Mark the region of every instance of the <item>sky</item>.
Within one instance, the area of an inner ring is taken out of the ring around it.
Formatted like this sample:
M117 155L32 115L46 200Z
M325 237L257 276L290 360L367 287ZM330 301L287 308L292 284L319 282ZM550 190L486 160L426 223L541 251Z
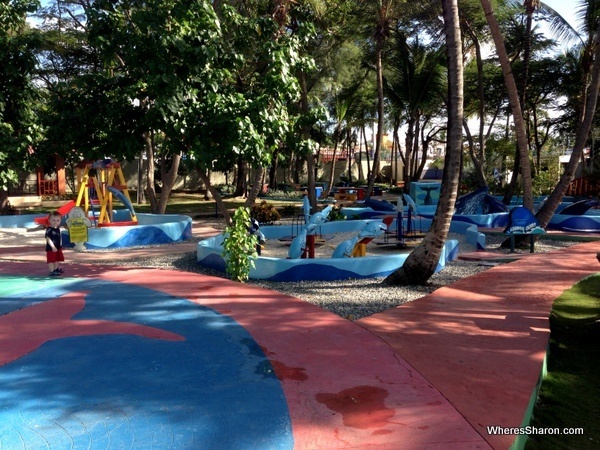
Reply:
M571 23L575 22L574 21L574 12L578 3L572 0L542 0L542 2L549 6L560 14Z
M564 18L568 21L571 26L577 29L577 24L575 18L575 12L580 2L579 0L542 0L543 4L544 3L556 11Z

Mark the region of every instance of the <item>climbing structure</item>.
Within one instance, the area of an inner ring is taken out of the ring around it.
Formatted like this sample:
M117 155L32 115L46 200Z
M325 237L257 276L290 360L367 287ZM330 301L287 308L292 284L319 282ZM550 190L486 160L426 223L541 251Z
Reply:
M78 176L79 187L76 205L84 208L87 217L92 217L97 226L137 225L137 218L133 208L124 176L120 164L109 159L104 159L85 165L82 172ZM131 216L131 220L126 222L121 221L117 222L113 220L113 195L127 207Z

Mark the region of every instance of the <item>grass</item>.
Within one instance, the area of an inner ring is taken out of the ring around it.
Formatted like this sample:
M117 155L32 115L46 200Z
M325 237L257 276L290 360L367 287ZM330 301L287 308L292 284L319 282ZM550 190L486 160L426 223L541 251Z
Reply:
M166 214L185 214L194 217L200 215L205 215L216 214L216 205L214 200L205 200L203 195L192 193L172 193L169 199L166 210ZM301 207L301 203L297 200L293 199L287 200L272 200L268 198L258 198L257 203L264 200L275 205L279 208L288 205L293 205ZM46 214L56 209L56 206L41 206L21 211L25 214ZM232 198L223 200L229 211L244 205L244 199L240 198ZM151 213L151 208L148 202L144 204L133 203L134 210L138 213ZM118 200L114 199L117 208L123 207ZM131 196L133 201L136 196Z
M543 434L530 435L525 446L526 450L576 449L580 450L600 448L600 362L600 273L586 278L565 292L554 302L551 317L551 330L550 351L548 359L548 373L542 384L538 401L535 407L530 425L539 428L583 428L583 435L557 435Z

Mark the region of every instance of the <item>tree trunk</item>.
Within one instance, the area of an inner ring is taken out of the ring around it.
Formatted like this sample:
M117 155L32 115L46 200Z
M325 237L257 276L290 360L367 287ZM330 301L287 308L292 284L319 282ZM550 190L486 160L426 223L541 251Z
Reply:
M8 191L4 189L0 189L0 214L4 214L9 212L9 206Z
M249 190L248 195L245 201L244 206L249 207L253 205L262 189L262 181L265 170L262 166L255 170L254 178L253 176L252 181L252 188Z
M167 172L165 169L166 165L166 161L164 157L161 157L161 170L162 188L157 207L157 214L165 214L170 194L176 182L181 158L181 154L175 154L172 158L172 162L170 170Z
M501 65L510 105L513 117L517 139L518 149L518 158L520 159L521 173L521 178L523 190L523 205L532 212L534 208L533 202L531 170L529 160L528 145L524 119L519 95L511 65L506 49L500 28L493 11L490 0L480 0L483 7L488 25L494 41L498 57Z
M307 166L307 178L308 196L309 202L313 211L317 211L317 202L315 185L316 177L316 173L314 157L311 150L305 155ZM305 73L302 70L299 75L299 82L301 89L301 110L303 115L308 115L310 107L308 100L308 92ZM310 127L303 124L301 132L301 138L306 141L310 138Z
M460 159L462 151L463 93L463 62L457 0L441 0L443 9L444 26L446 37L446 49L448 60L448 139L442 184L439 201L431 227L421 243L409 256L403 265L385 279L383 283L396 285L423 284L434 274L447 237L451 222L458 189Z
M475 148L474 140L470 132L467 120L463 120L463 126L467 139L470 157L475 169L475 173L478 185L478 187L487 187L487 181L486 181L482 162L475 153ZM481 138L480 143L481 145Z
M207 190L209 190L215 200L217 207L217 209L224 218L225 224L229 227L232 223L231 217L229 214L226 206L221 196L219 191L211 184L210 179L207 173L201 170L198 170L199 177L203 182Z
M383 42L377 42L376 59L376 71L377 81L378 103L378 125L377 130L376 145L373 160L373 168L370 174L365 195L367 199L371 196L375 182L379 174L380 168L380 156L383 139L383 134L385 122L384 111L383 73L382 55L383 51Z
M144 144L148 162L147 169L147 183L145 192L146 198L150 204L152 213L157 213L158 209L158 205L155 187L154 172L155 168L154 161L153 136L151 131L144 133Z
M327 185L326 190L324 196L326 199L329 195L333 186L335 171L338 143L339 139L340 127L339 122L336 128L334 139L335 139L334 144L333 154L332 155L331 168L329 172Z
M238 167L236 181L236 187L234 192L234 196L239 197L245 197L247 189L247 163L240 157L237 165Z
M370 179L371 169L371 165L369 151L368 143L366 135L366 133L364 125L363 124L362 130L364 141L367 166L367 180Z
M273 156L272 163L269 169L269 180L268 184L270 189L277 189L277 180L278 160L278 156L280 152L280 148L277 148L274 152Z

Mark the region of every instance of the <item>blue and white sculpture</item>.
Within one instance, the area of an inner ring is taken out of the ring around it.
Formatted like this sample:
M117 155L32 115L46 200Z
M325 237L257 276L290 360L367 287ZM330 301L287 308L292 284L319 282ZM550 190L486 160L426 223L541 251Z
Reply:
M328 219L328 217L332 209L332 208L331 204L321 211L314 214L310 216L310 218L308 222L309 224L313 224L317 226L319 226L325 223Z
M296 259L301 257L304 252L306 248L307 234L313 234L315 229L317 228L317 225L308 223L302 230L292 241L288 253L288 257L291 259Z
M342 242L337 246L332 254L331 258L337 258L352 257L353 253L353 250L357 243L366 238L370 238L372 239L381 235L387 228L383 222L368 222L365 226L359 233L357 236Z

